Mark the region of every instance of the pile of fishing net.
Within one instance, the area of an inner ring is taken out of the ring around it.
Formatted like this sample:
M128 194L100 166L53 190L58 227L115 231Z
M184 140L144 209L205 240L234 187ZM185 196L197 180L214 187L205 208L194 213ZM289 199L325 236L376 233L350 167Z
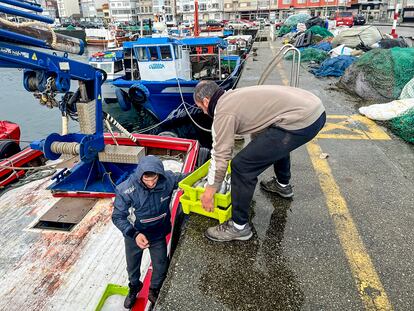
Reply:
M340 80L339 85L348 91L357 95L366 100L374 100L377 102L388 102L391 100L398 99L404 86L414 77L414 48L404 48L397 47L390 49L374 49L364 54L348 68Z
M407 111L407 112L400 116L390 120L390 126L394 133L406 141L411 143L414 144L414 108Z
M323 38L331 37L335 37L334 36L330 31L329 32L326 28L315 25L305 31L308 32L312 32L313 35L317 35Z
M317 63L321 63L322 62L329 57L328 52L325 51L317 48L308 47L301 51L301 62L308 62L313 61ZM285 58L285 59L290 60L293 58L292 54L288 54Z
M278 36L280 37L288 33L292 30L293 27L288 26L284 25L282 25L278 32Z
M295 14L288 17L284 23L284 25L291 27L296 27L298 23L304 23L308 20L310 19L310 15L305 13L300 13L302 14Z

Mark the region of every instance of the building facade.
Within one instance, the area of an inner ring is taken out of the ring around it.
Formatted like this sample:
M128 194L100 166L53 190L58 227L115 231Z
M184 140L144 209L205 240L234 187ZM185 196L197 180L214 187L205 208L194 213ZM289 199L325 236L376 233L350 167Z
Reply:
M79 3L78 1L68 0L57 0L57 4L58 12L60 18L68 18L75 14L80 14L80 8Z
M250 20L258 18L266 18L273 19L278 6L277 0L258 0L254 1L250 0L224 0L224 19L228 19L232 20L241 18L242 19L248 19Z
M109 0L109 7L111 19L112 22L128 22L132 21L137 22L138 18L138 1L136 0Z
M199 20L205 21L210 20L220 20L224 19L223 0L198 0L198 8ZM177 19L180 21L194 21L194 0L177 0Z
M54 19L58 18L58 12L57 1L55 0L42 0L40 3L41 6L43 10L42 15L46 17L48 17Z
M138 0L137 3L137 13L138 19L139 21L147 19L153 19L154 17L154 5L153 0ZM157 5L159 4L157 3L156 3Z

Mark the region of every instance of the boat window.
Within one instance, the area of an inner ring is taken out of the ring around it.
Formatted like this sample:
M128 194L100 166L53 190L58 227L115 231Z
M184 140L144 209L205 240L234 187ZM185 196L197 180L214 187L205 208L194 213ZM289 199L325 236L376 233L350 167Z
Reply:
M151 46L153 47L148 47L149 54L150 56L150 60L159 60L157 48L156 46Z
M119 60L115 62L114 65L114 73L115 73L119 72L123 70L123 65L122 60Z
M112 72L112 63L101 63L100 65L100 69L104 70L107 73L111 74Z
M97 63L89 63L92 67L97 68Z
M172 56L170 47L169 45L167 46L160 46L160 51L161 59L164 60L172 60Z
M182 57L182 51L181 47L177 46L174 46L175 54L176 59L181 59Z
M147 52L147 51L146 47L139 47L135 49L135 53L136 52L138 56L138 60L141 61L148 61L149 59Z

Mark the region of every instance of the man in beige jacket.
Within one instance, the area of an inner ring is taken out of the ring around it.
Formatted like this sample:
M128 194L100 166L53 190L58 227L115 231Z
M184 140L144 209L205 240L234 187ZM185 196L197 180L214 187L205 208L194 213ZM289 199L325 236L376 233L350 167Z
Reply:
M233 157L234 135L254 134L255 138L235 156L231 163L231 190L233 210L231 219L224 223L206 230L205 236L214 241L222 242L236 240L249 240L253 234L248 221L250 205L259 175L273 164L275 175L270 181L260 183L263 190L276 193L282 197L289 198L293 196L292 188L289 183L290 177L290 152L306 143L316 136L325 124L326 116L324 107L320 99L312 93L301 89L284 86L268 85L246 87L225 92L213 81L202 81L196 87L194 93L194 99L198 107L213 118L212 133L213 140L212 157L208 175L208 184L204 193L201 198L204 209L211 212L214 208L213 202L214 196L224 179L229 160Z

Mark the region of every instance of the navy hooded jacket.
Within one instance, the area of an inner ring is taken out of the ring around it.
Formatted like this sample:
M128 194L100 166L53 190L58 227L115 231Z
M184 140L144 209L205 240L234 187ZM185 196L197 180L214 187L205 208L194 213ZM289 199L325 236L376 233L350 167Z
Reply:
M116 197L114 203L114 208L112 216L112 220L116 227L121 231L125 238L135 239L140 232L145 235L149 242L158 240L164 238L171 230L170 210L169 206L173 191L178 188L178 182L186 176L184 174L174 173L171 171L165 171L161 160L155 156L145 156L139 162L135 170L128 179L123 182L116 187ZM158 174L159 176L156 186L152 189L147 188L141 180L142 176L146 172L153 172Z

